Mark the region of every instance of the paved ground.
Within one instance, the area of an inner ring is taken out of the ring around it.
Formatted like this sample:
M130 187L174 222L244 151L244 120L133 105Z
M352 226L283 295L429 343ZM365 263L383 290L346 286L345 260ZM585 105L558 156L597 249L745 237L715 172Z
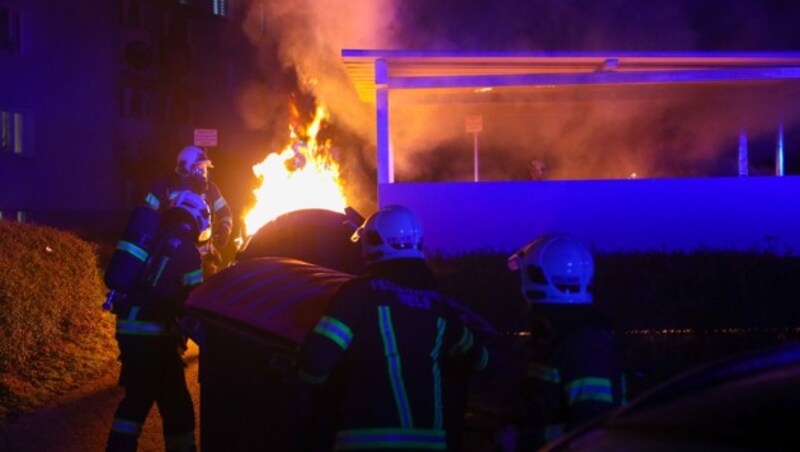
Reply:
M115 365L109 372L75 391L34 412L0 427L0 451L30 451L87 452L104 451L106 439L117 404L124 393L117 385L119 366ZM145 424L139 445L139 450L145 452L164 450L160 415L154 406ZM199 417L198 348L191 340L185 358L187 363L186 376L193 399L196 416L196 438L200 444Z

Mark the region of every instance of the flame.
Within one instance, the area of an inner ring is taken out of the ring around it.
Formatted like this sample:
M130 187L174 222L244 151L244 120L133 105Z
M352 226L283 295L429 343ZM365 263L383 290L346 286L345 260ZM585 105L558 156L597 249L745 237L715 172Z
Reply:
M326 108L320 105L316 109L314 119L299 135L294 125L289 126L289 142L280 153L271 153L261 162L253 166L253 171L262 184L253 191L256 198L256 205L243 216L248 237L254 233L263 225L281 215L298 209L323 209L340 212L344 212L346 205L338 164L334 159L329 141L322 144L317 143L317 135L328 115Z

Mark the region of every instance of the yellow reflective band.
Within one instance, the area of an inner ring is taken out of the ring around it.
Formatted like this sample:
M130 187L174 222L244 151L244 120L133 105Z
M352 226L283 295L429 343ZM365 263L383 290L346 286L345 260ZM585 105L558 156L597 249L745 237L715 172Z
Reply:
M353 334L351 330L347 325L335 318L328 316L324 316L317 324L313 331L316 333L328 338L344 350L348 348L353 338Z
M213 210L216 212L223 208L227 205L225 199L221 197L215 201L213 205Z
M310 384L315 385L323 384L327 381L328 375L318 376L311 374L307 372L302 369L298 369L298 378Z
M183 279L183 286L194 286L199 284L203 282L203 273L202 269L198 269L184 274Z
M526 373L528 377L535 378L546 382L559 384L561 382L559 369L536 363L529 363Z
M119 418L115 418L112 423L111 430L114 432L132 436L137 436L141 433L142 425L139 423Z
M360 429L344 430L337 433L334 450L362 450L367 449L402 450L411 449L434 450L445 450L446 446L445 432L443 430L415 428L371 428L367 429Z
M149 192L145 199L146 204L150 207L155 210L158 210L160 206L160 201L156 196Z
M142 262L146 261L148 256L148 252L142 248L137 245L127 241L121 241L117 244L116 249L126 252Z
M565 386L565 391L568 402L571 405L577 402L584 401L597 401L611 403L613 402L611 383L610 379L598 377L586 377L573 380Z
M167 334L167 328L162 324L154 322L122 320L118 318L116 330L117 334L130 335L135 335L154 336Z

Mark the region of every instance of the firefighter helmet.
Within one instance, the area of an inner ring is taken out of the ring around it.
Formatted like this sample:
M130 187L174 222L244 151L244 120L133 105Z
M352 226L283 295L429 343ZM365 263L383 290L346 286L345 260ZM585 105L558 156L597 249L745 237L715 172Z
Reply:
M172 200L170 206L171 209L181 209L188 213L193 220L192 226L196 228L196 232L199 238L210 232L211 218L211 213L209 207L203 198L198 194L190 190L185 190L178 193Z
M191 175L193 171L200 171L204 177L207 175L207 168L213 168L213 165L211 161L203 150L195 146L187 146L178 153L175 171L179 176L186 177Z
M594 263L592 255L583 243L575 238L563 233L547 233L541 235L508 258L508 267L513 270L520 270L523 296L530 303L584 304L593 302L590 287L594 272Z
M423 228L417 216L408 207L397 205L391 205L383 208L368 218L361 227L357 229L351 238L353 242L361 241L362 247L362 252L367 264L371 264L383 261L405 258L424 259L423 246Z

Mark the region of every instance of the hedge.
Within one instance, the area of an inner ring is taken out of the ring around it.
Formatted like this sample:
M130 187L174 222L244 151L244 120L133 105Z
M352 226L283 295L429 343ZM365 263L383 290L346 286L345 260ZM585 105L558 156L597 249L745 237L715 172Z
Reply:
M50 401L54 397L97 375L112 368L118 352L113 338L114 326L112 316L103 312L100 307L104 298L104 289L95 248L90 244L69 233L46 227L0 220L0 422Z

